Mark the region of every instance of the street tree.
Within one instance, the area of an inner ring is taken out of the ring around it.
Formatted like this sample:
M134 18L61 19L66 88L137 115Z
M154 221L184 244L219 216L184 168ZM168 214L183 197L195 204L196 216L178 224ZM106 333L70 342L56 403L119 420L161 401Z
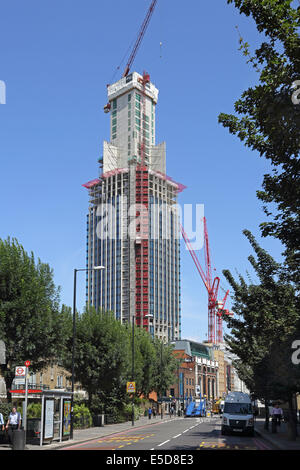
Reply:
M33 253L28 254L17 240L8 238L7 240L0 240L0 339L4 341L6 350L6 365L3 369L3 375L5 380L8 397L14 376L16 366L23 365L25 360L31 360L31 371L36 372L41 370L64 353L65 341L68 331L64 313L59 306L59 290L55 285L53 279L53 272L47 263L42 263L40 259L36 261Z
M261 157L266 158L271 164L272 172L263 176L262 189L257 190L258 199L262 201L267 220L261 224L261 232L263 236L272 236L280 240L284 246L285 263L287 267L286 275L299 291L300 279L299 268L300 254L299 250L300 244L300 164L299 160L300 146L300 67L300 39L299 35L300 15L300 6L291 0L227 0L228 5L233 3L241 14L252 17L262 38L261 44L254 52L250 52L250 44L240 35L240 48L249 63L258 74L258 82L256 86L249 87L234 104L236 115L223 113L219 114L219 122L248 147Z
M154 374L153 378L154 386L154 391L156 391L159 397L162 397L167 389L176 382L176 375L180 362L180 361L173 353L174 348L172 344L166 344L159 339L154 337L154 342L156 354L155 353Z
M156 352L154 343L150 334L143 328L135 326L134 331L134 380L136 383L136 392L137 396L141 396L148 397L150 392L153 391L154 383L154 378L156 363ZM132 366L128 373L128 377L131 377ZM132 328L131 330L130 341L132 345Z
M225 341L229 350L238 358L233 362L240 377L257 397L262 399L267 404L270 399L281 399L289 402L292 411L292 395L299 390L299 376L295 376L296 369L291 361L291 346L293 338L297 335L300 314L297 308L297 294L292 284L287 281L282 270L282 266L273 259L257 242L251 233L245 229L244 234L248 239L254 251L256 256L251 255L248 259L252 266L256 275L257 283L247 283L241 274L237 282L228 269L222 272L233 289L233 307L234 317L223 316L231 332L225 335Z
M74 359L75 373L75 382L79 382L88 393L89 407L91 407L92 402L95 397L103 404L114 401L121 406L126 396L126 382L127 378L126 373L129 367L130 357L130 347L128 331L114 316L112 312L97 311L94 307L90 306L85 308L84 312L81 314L76 313L76 318L75 355ZM72 340L70 337L69 354L64 357L64 366L68 371L72 371Z

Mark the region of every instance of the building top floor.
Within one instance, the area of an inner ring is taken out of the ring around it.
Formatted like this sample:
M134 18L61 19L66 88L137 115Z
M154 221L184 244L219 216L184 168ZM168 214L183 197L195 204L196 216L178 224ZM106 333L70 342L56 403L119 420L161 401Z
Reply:
M111 101L123 94L129 93L131 90L136 89L141 92L143 91L143 87L141 83L142 75L136 72L132 72L131 74L127 76L122 78L116 82L112 84L107 86L108 100ZM145 95L149 97L156 105L158 98L158 90L153 83L149 82L145 86Z

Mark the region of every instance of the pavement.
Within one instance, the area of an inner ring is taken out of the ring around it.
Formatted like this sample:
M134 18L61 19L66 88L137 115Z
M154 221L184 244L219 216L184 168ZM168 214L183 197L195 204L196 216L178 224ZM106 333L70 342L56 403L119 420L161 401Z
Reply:
M159 415L150 419L143 416L136 420L133 427L131 421L123 423L113 424L106 425L102 427L93 427L85 429L75 429L73 435L73 439L61 442L57 441L39 446L39 440L37 439L35 443L27 443L25 449L26 450L57 450L72 446L72 444L76 444L96 439L129 430L141 428L172 420L185 419L182 417L171 417L168 415L164 415L162 419ZM264 429L264 418L257 418L255 424L255 431L262 438L271 443L277 450L293 450L300 451L300 425L298 425L298 436L295 441L288 440L287 431L287 424L281 423L280 427L277 427L277 433L271 433L271 421L269 427L269 432ZM0 451L12 449L8 444L0 444Z
M256 418L255 425L255 430L260 437L264 439L273 445L276 449L281 450L291 450L300 451L300 424L297 425L298 436L295 441L291 441L288 439L287 424L285 423L281 423L280 426L277 426L277 432L272 434L272 424L270 419L269 424L269 429L268 431L264 429L264 422L265 422L264 418Z

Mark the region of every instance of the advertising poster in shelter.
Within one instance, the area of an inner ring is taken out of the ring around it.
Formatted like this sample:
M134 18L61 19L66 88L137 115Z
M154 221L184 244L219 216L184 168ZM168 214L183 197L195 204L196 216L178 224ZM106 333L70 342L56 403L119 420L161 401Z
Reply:
M71 423L71 401L69 400L63 400L63 436L65 437L70 435Z
M44 439L52 439L54 435L54 400L52 399L46 399L45 402L44 424Z

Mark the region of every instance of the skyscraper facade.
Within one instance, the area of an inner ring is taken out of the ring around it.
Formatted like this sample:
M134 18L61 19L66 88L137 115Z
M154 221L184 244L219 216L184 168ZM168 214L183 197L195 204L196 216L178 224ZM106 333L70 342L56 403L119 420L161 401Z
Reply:
M165 143L156 145L155 130L155 112L158 96L158 90L150 81L149 76L134 72L108 87L108 103L104 109L110 116L110 141L103 142L103 157L99 160L100 176L84 185L89 191L89 211L87 217L87 239L86 262L87 270L86 289L86 299L88 304L113 312L121 322L132 322L133 317L137 325L145 328L153 335L169 342L181 338L180 286L180 232L177 196L181 186L166 175L166 152ZM92 271L93 266L102 265L106 268L100 271Z

